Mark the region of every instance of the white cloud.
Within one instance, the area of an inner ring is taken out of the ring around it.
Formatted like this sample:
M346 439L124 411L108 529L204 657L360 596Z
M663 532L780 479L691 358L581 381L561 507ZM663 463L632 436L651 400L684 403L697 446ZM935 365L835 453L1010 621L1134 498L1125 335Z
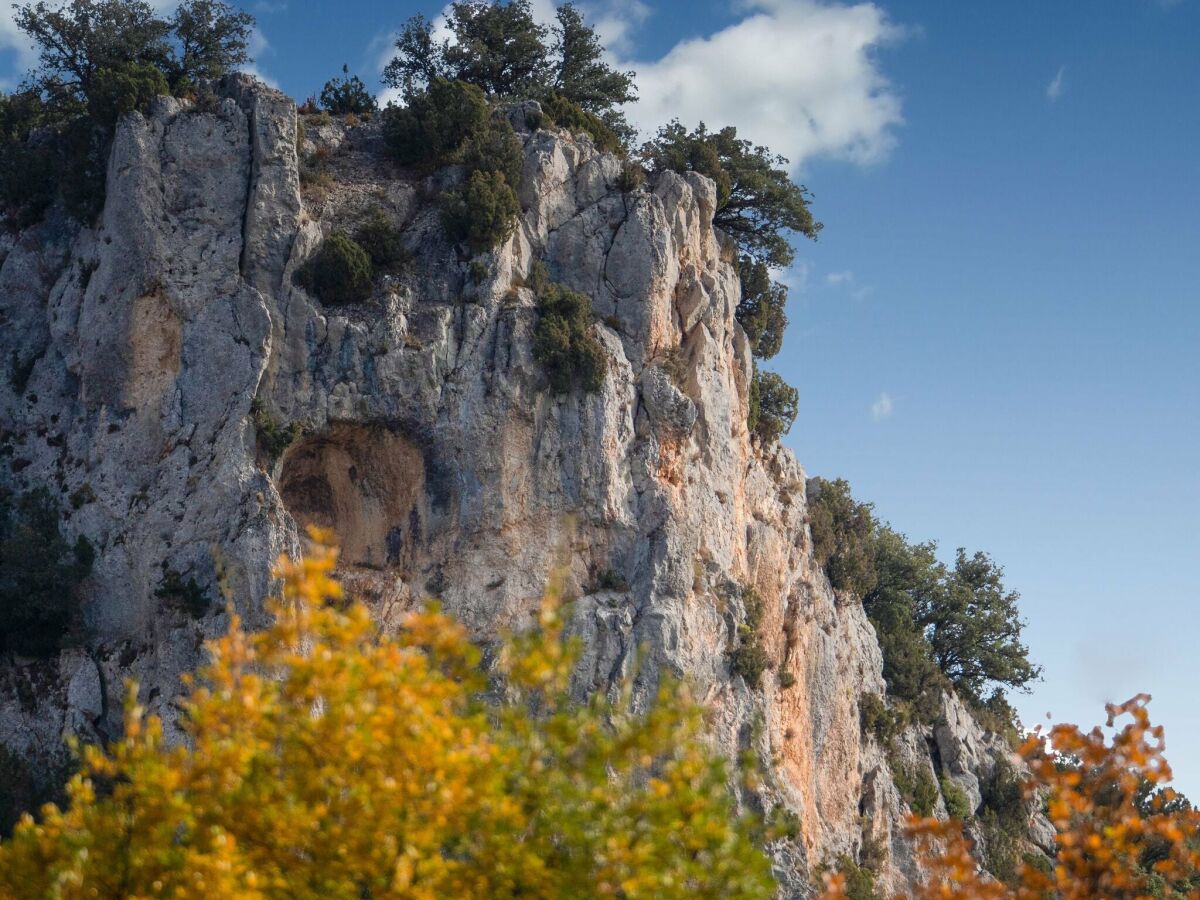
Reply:
M835 272L831 272L826 275L826 283L831 286L838 286L846 284L853 283L855 277L853 271L839 271Z
M598 34L601 44L606 48L610 57L617 55L624 55L631 51L633 32L644 23L652 11L648 4L640 0L602 0L602 2L585 3L582 7L583 12Z
M871 415L873 420L878 422L891 417L894 411L894 402L888 393L882 392L874 402L871 407Z
M836 157L867 165L885 158L896 140L892 130L902 122L900 99L881 72L874 54L879 47L902 37L905 31L890 22L882 9L871 2L848 5L820 0L745 0L746 18L709 36L682 41L658 61L622 63L637 70L641 99L630 110L630 119L647 133L675 116L690 127L702 120L712 128L735 124L741 135L788 157L795 170L816 156Z
M787 268L772 267L769 272L772 280L785 286L791 291L801 292L807 288L810 272L810 266L807 261L796 260Z
M1064 65L1059 67L1055 75L1046 88L1046 99L1053 103L1057 101L1062 95L1065 88L1064 79L1066 66Z

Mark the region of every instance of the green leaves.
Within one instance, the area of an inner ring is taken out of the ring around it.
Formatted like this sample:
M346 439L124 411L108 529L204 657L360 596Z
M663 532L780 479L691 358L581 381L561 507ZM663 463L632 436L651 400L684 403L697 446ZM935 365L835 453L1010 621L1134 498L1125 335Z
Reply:
M543 267L535 263L535 272L531 275L530 284L537 295L539 318L534 335L534 355L542 364L554 393L568 393L576 386L589 393L600 389L607 373L607 357L594 333L590 300L586 295L549 282Z

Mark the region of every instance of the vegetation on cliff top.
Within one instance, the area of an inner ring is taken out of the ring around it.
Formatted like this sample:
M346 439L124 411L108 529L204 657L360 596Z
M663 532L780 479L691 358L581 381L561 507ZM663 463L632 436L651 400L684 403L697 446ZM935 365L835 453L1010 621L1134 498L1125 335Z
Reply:
M86 220L102 207L108 152L119 115L144 108L155 96L171 93L185 96L247 61L253 17L219 0L183 0L170 19L162 18L150 4L139 0L71 0L56 6L41 2L16 5L15 22L38 49L38 64L16 92L0 96L0 203L10 221L19 227L36 222L57 196L62 198L69 212Z
M257 897L474 897L523 896L770 897L774 891L768 861L751 840L763 827L734 809L726 766L705 748L703 714L680 687L666 679L656 701L644 715L631 713L628 694L581 705L570 700L569 682L577 647L565 638L554 590L544 600L535 632L505 641L499 659L511 701L496 707L481 700L489 685L477 652L461 627L433 610L410 613L396 635L382 634L362 605L346 600L332 574L336 554L319 544L300 563L279 560L282 596L270 603L274 621L263 633L247 633L234 615L226 635L210 644L211 660L183 700L186 743L166 743L162 723L146 714L129 693L124 739L108 748L84 747L83 770L68 783L66 808L43 807L37 822L27 817L0 849L0 895L16 897L63 895Z

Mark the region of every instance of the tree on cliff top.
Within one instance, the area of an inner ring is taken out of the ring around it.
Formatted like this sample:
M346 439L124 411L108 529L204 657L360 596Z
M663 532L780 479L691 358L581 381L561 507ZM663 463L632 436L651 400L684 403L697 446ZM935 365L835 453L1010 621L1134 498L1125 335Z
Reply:
M44 806L38 823L27 817L0 850L0 894L12 897L78 896L343 897L771 897L774 888L766 857L751 843L751 822L734 812L724 766L705 750L701 711L669 684L645 716L631 713L626 699L573 704L567 691L575 650L564 638L553 597L544 602L536 632L506 641L499 662L512 703L492 707L480 700L489 684L463 628L434 611L411 612L397 635L382 634L361 604L347 601L331 576L336 554L320 544L301 562L279 561L282 596L270 604L274 621L263 633L249 634L234 616L227 634L210 645L211 658L184 702L185 743L166 744L162 724L128 701L125 738L107 750L86 748L83 771L69 783L67 809Z
M63 198L69 211L86 220L102 206L108 152L115 124L122 113L144 109L156 95L194 91L200 81L216 78L249 60L247 50L254 19L219 0L183 0L170 20L159 17L154 7L142 0L70 0L55 6L42 1L15 6L15 23L37 46L39 60L18 94L5 98L3 105L4 128L0 138L0 203L10 223L22 227L38 220L57 195Z
M411 101L438 78L460 80L475 85L494 98L508 100L543 99L556 94L620 131L627 130L618 107L636 98L632 72L619 72L604 62L604 51L596 34L572 3L557 8L557 24L550 29L534 20L529 0L481 2L455 2L450 5L446 24L451 36L440 42L434 39L432 22L419 15L407 21L396 42L397 54L383 71L384 83L402 90L406 101Z

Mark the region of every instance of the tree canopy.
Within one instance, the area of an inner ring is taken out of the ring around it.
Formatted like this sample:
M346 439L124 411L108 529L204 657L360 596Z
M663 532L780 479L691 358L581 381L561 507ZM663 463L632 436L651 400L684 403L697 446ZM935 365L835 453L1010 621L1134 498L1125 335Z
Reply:
M7 897L170 896L285 898L593 896L769 898L775 893L768 860L751 841L753 821L734 810L725 765L705 749L703 716L681 687L665 680L656 703L644 715L631 712L627 695L575 704L567 690L577 646L564 638L556 592L550 591L531 634L505 640L497 661L509 703L491 706L482 699L490 685L464 629L433 609L409 613L397 635L382 633L361 604L347 600L332 575L336 554L320 543L300 562L279 560L282 595L270 603L273 621L263 633L247 633L235 615L226 634L210 644L211 659L182 702L186 742L167 745L160 720L146 717L130 691L124 739L108 748L86 747L83 770L69 782L66 808L43 807L37 821L27 816L0 850L0 893Z
M116 120L124 113L144 108L154 96L174 92L182 95L248 61L252 17L219 0L183 0L168 21L144 0L70 0L54 6L43 1L15 6L14 21L36 46L39 60L18 93L4 97L0 146L0 199L10 223L22 227L38 220L57 195L63 198L69 211L84 219L97 212L102 202L108 150Z
M935 543L914 544L875 518L871 505L855 501L845 480L813 479L809 496L809 511L815 554L834 587L858 595L877 632L884 659L884 675L890 695L911 705L922 719L935 712L937 695L943 684L951 684L978 708L1003 709L1003 698L984 701L989 687L1022 689L1039 677L1041 669L1029 660L1027 647L1021 640L1023 625L1017 606L1019 595L1003 586L1003 570L985 553L968 554L961 547L951 568L937 560Z
M459 80L476 86L493 98L506 100L543 99L556 93L620 131L626 128L618 107L636 98L632 73L616 71L604 61L604 51L596 34L573 4L565 4L556 10L557 24L549 28L536 22L529 0L494 0L490 2L454 2L448 8L446 26L451 35L440 42L434 38L432 22L419 14L407 21L396 41L397 55L384 67L383 82L402 91L406 101L411 101L437 79Z
M786 170L787 159L737 136L737 129L731 125L711 133L703 123L690 132L676 119L659 130L655 138L643 145L642 156L652 171L698 172L713 179L717 187L717 203L713 222L736 241L741 254L773 268L784 268L794 261L794 252L787 235L792 233L815 239L823 226L814 220L809 206L812 198L806 187L793 181Z

